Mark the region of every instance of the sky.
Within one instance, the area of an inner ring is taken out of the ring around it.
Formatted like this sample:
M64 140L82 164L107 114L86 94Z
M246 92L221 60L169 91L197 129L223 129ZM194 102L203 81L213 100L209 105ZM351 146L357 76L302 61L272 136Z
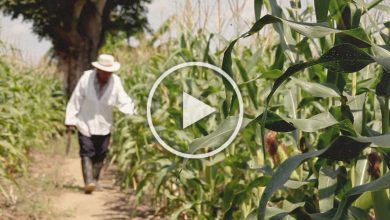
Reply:
M22 22L22 19L18 19L12 20L8 17L0 16L0 39L9 45L11 45L16 48L20 50L24 59L28 62L37 63L42 56L46 53L51 46L50 42L45 40L39 41L36 35L32 33L31 28L31 23Z

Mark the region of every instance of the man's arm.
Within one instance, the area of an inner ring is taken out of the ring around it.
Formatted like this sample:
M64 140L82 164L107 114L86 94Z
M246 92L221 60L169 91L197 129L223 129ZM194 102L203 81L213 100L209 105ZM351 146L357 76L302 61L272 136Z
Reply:
M76 86L67 104L66 111L65 120L65 124L68 128L69 129L76 127L78 119L77 116L78 112L79 114L81 104L84 98L84 92L82 86L82 78L84 77L81 77Z
M135 105L132 99L128 96L123 87L122 84L119 80L117 100L116 105L119 110L120 111L125 114L128 115L132 115L136 114L135 107Z

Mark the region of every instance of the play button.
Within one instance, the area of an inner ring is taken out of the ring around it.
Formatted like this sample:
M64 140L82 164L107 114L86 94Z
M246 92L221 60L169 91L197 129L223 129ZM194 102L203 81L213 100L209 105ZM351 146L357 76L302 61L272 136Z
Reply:
M183 129L193 124L216 111L216 109L206 104L185 92L183 92Z
M230 145L238 134L242 125L244 112L243 102L239 88L231 76L218 67L207 63L199 62L187 62L171 67L160 75L156 80L150 90L147 101L146 108L147 123L153 136L160 145L171 153L184 158L199 159L213 156L222 151ZM238 114L225 116L222 111L224 102L226 98L226 88L235 93L236 101L238 104ZM201 145L202 151L190 149L193 144ZM202 120L214 113L216 117L210 117L206 120ZM157 90L160 92L160 97L154 96ZM190 130L189 126L196 124L200 126L193 126ZM229 129L223 128L229 123ZM204 102L212 103L212 107ZM167 80L164 84L162 80ZM202 96L201 100L197 99Z

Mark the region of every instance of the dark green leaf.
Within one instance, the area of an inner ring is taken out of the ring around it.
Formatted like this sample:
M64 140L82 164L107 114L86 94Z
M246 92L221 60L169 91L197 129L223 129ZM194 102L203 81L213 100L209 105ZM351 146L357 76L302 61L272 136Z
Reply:
M349 160L354 158L366 147L370 145L370 142L364 142L372 139L368 137L361 139L352 137L344 136L339 136L336 140L331 143L330 146L324 149L305 153L293 156L284 161L278 168L275 172L271 178L264 191L259 203L258 216L260 220L264 220L265 216L265 211L267 207L268 202L274 192L282 187L289 178L294 170L304 161L313 157L319 157L317 156L328 158L334 160ZM390 186L390 171L387 176L385 182L387 180L386 186ZM347 203L343 205L343 208L347 208L357 197ZM384 187L384 181L382 181L380 186ZM341 210L339 214L341 216L343 210ZM381 179L385 177L379 178ZM383 188L377 189L379 190Z
M371 56L362 50L350 44L342 44L336 46L332 48L320 57L317 62L329 70L336 73L350 73L355 72L360 70L369 64L375 61Z
M274 70L279 70L284 68L284 66L286 59L285 52L285 48L284 50L281 44L280 44L276 46L275 45L276 50L274 54L274 62L270 67L271 71Z
M326 27L320 24L312 23L302 23L291 21L286 20L270 15L265 15L254 24L249 31L245 33L238 38L232 41L225 51L224 54L222 66L222 69L226 72L232 77L232 56L231 54L234 46L240 37L247 37L256 33L260 31L265 25L270 24L282 23L288 26L292 29L305 36L311 38L318 38L326 36L330 34L341 33L352 37L361 42L366 44L370 44L370 41L366 35L362 34L365 31L360 28L348 30L339 30Z
M351 137L345 136L340 136L335 140L334 140L330 146L327 149L321 156L321 157L334 160L343 161L347 161L352 159L356 157L361 153L363 149L370 145L370 142L360 142L356 140Z
M258 219L263 220L265 219L265 216L267 207L267 203L271 197L274 192L282 187L288 179L297 166L301 164L304 160L321 155L325 150L326 149L315 151L293 156L289 158L281 164L271 178L264 191L259 203L258 214Z
M266 128L274 131L283 132L288 132L292 131L296 129L294 126L283 119L277 114L273 112L269 111L267 113L267 118L265 122L265 126ZM261 115L257 117L257 121L261 121L260 120L263 116L263 114L261 114Z
M390 96L390 73L386 71L383 71L380 82L377 84L376 89L376 94L379 96Z
M317 60L311 61L304 63L296 64L289 67L284 73L284 74L277 79L276 80L267 99L267 104L275 92L280 85L291 76L297 72L314 65L319 64L323 66L332 70L332 72L339 72L348 73L355 72L363 68L370 63L374 62L373 58L364 52L360 49L352 45L348 44L342 44L332 48L323 55Z
M279 18L275 16L269 15L265 15L253 25L251 29L246 33L241 36L246 37L258 32L267 24L282 23L290 27L290 28L303 35L310 38L320 38L331 34L342 33L349 36L354 38L359 41L363 43L370 44L370 42L367 36L361 34L365 31L360 28L353 29L347 30L340 30L327 27L317 23L308 23L291 21Z
M258 108L257 97L257 88L254 83L255 82L251 82L246 84L245 84L247 88L248 92L253 104L256 109ZM237 65L238 69L243 80L245 82L249 81L249 79L248 74L246 70L239 59L235 59L235 61Z
M254 5L255 19L256 21L260 19L261 15L262 6L263 4L263 0L254 0Z
M365 192L369 192L382 190L390 188L390 171L383 176L369 183L363 185L357 186L348 191L345 195L343 199L340 203L338 207L337 211L333 218L333 220L339 220L343 214L347 209L359 196Z
M267 111L267 118L264 124L266 128L274 131L283 132L289 132L295 130L296 128L306 132L312 132L337 124L338 122L331 114L326 112L315 115L307 119L294 119L282 116L270 111ZM259 120L263 118L263 114L254 119L262 124L264 123Z
M329 7L330 0L314 0L315 9L317 22L322 22L326 21L327 16Z
M326 82L329 84L336 86L336 87L341 93L343 92L346 85L347 77L347 75L342 73L337 73L330 71L328 71L327 74Z

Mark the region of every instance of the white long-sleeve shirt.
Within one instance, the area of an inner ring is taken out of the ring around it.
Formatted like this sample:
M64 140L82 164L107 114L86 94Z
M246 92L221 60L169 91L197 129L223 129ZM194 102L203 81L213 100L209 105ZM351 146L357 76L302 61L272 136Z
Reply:
M109 80L104 92L99 99L94 86L94 81L96 77L96 70L87 70L79 80L75 88L67 105L66 111L65 122L66 125L74 125L84 136L99 135L106 135L110 133L113 121L112 116L113 107L117 107L122 112L128 115L133 115L135 112L134 103L132 99L128 96L123 87L119 77L114 73Z

